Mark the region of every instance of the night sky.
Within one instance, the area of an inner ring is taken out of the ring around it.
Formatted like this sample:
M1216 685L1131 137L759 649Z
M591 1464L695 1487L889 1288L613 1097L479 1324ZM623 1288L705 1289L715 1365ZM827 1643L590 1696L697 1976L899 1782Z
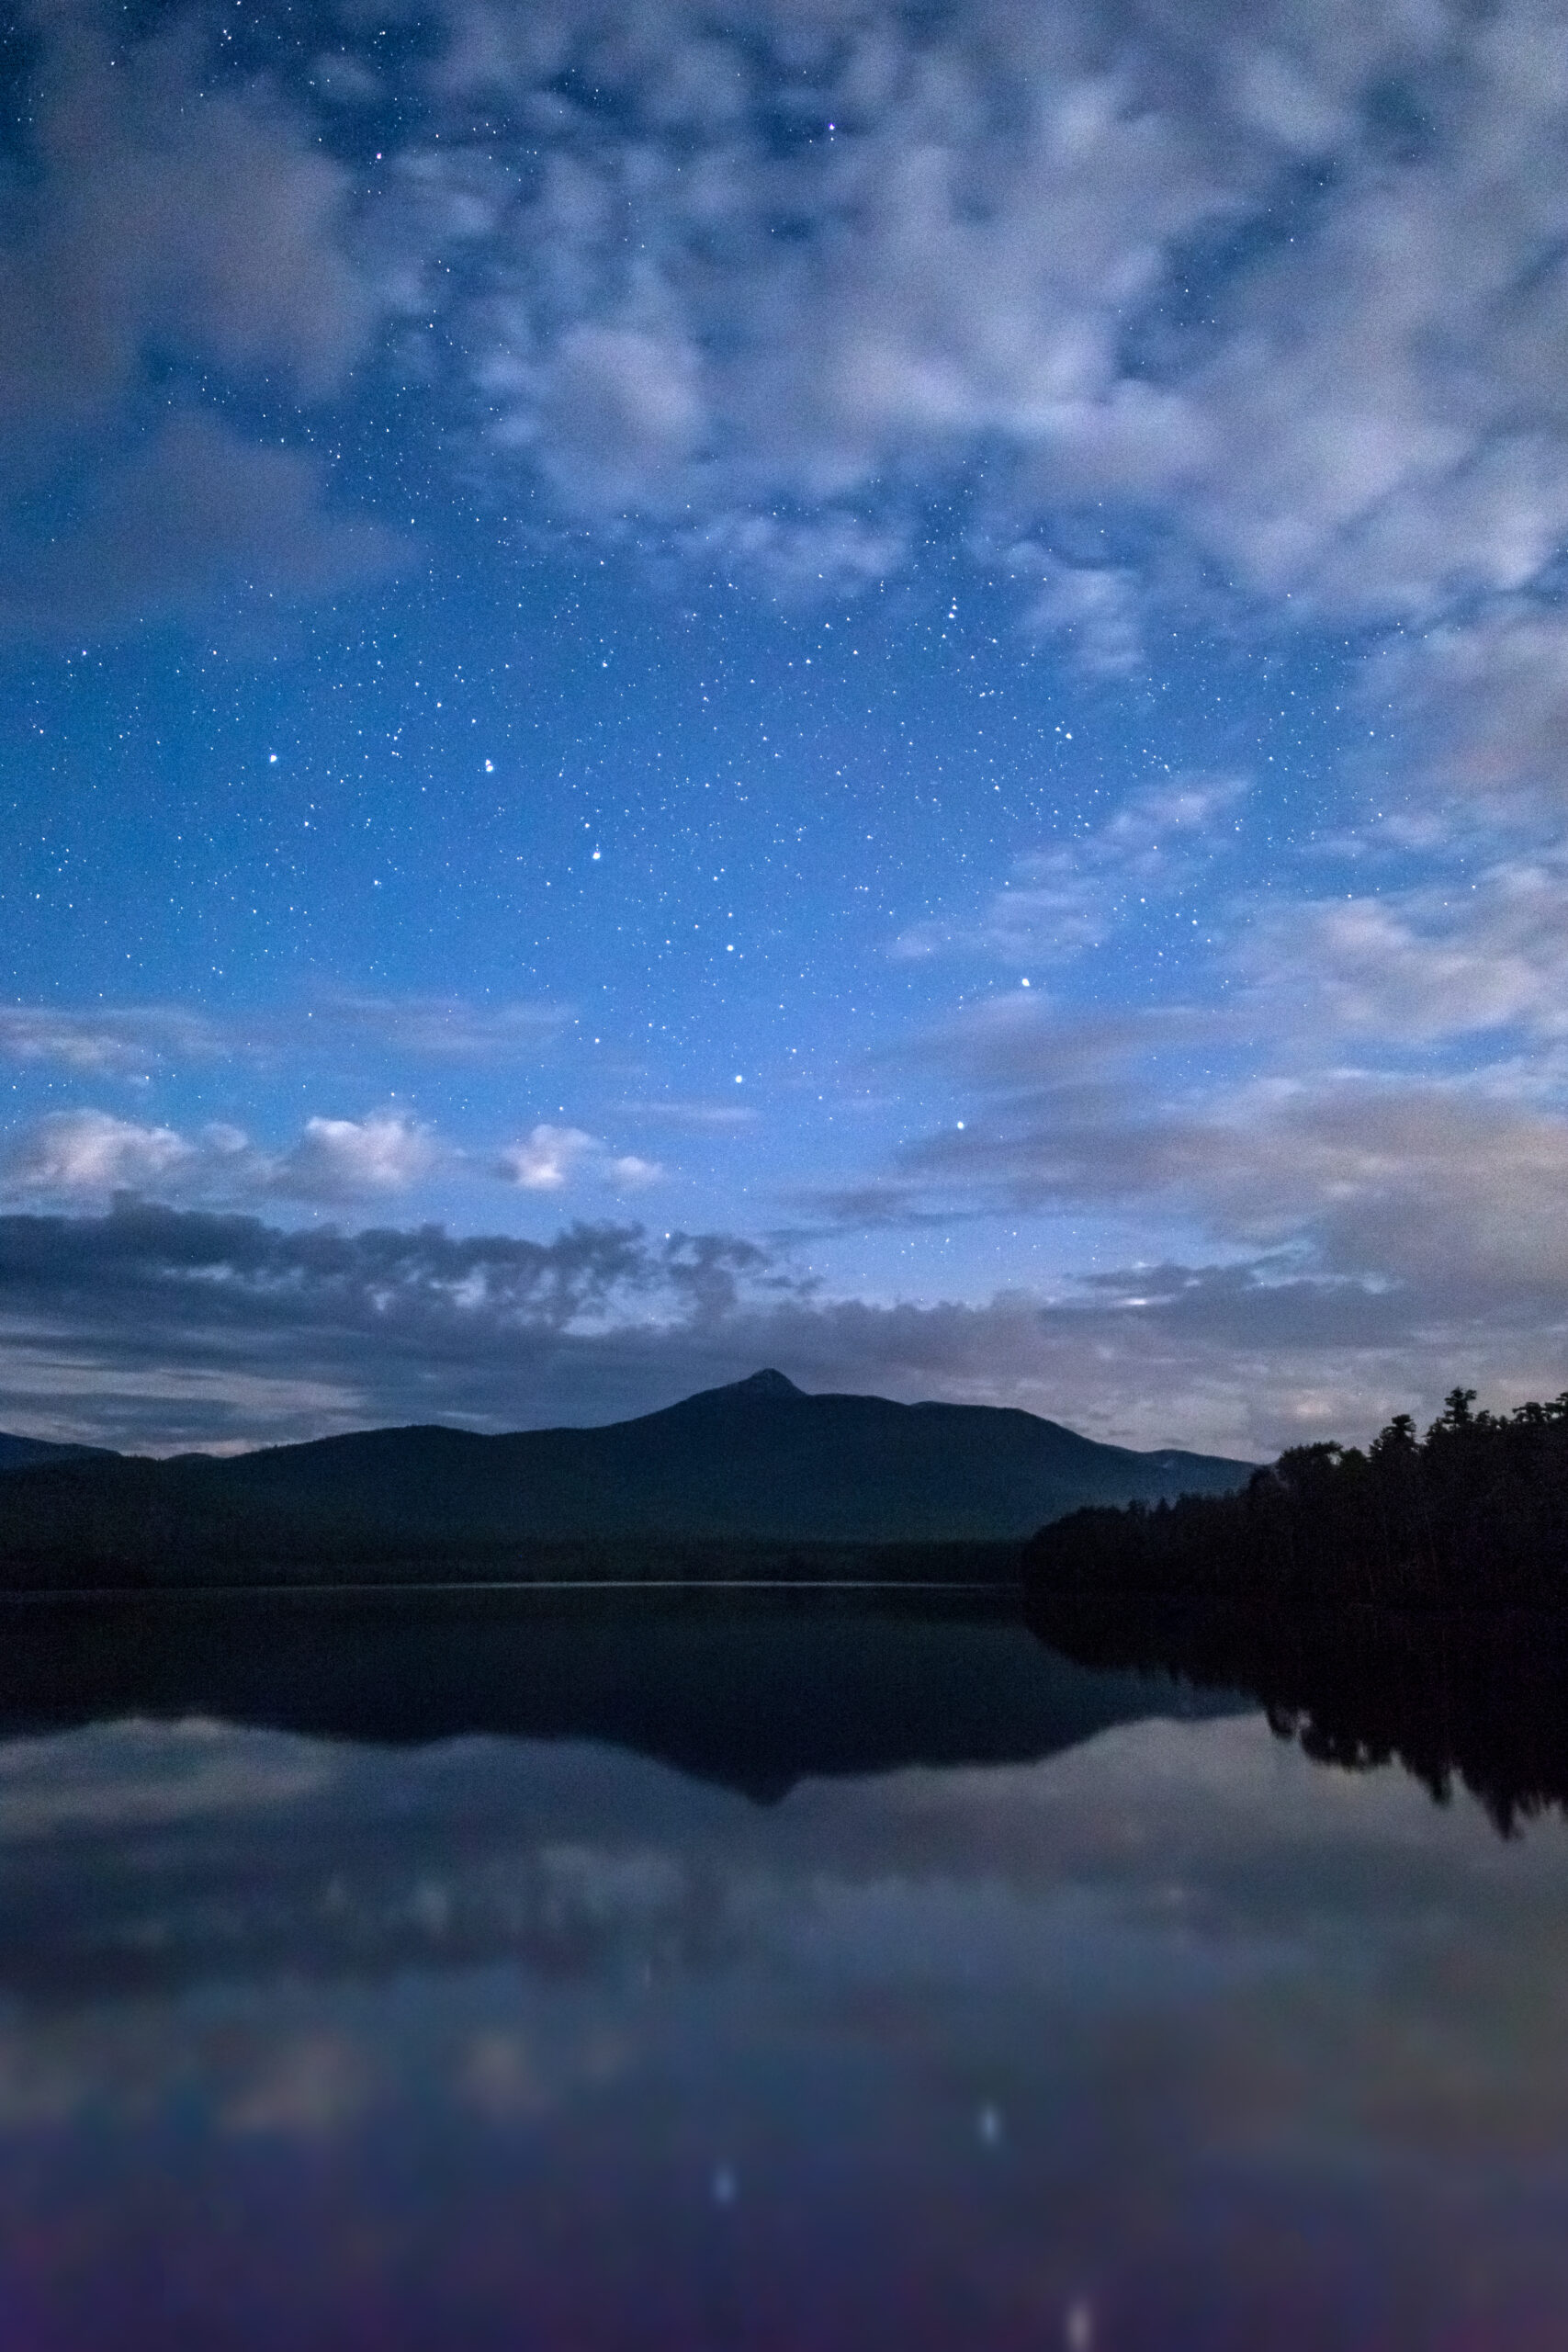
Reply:
M1568 8L1415 0L472 0L116 6L31 0L0 52L0 1427L141 1447L231 1446L416 1418L491 1428L616 1417L774 1363L806 1386L1024 1405L1103 1437L1263 1454L1303 1437L1358 1437L1461 1380L1496 1405L1568 1386Z

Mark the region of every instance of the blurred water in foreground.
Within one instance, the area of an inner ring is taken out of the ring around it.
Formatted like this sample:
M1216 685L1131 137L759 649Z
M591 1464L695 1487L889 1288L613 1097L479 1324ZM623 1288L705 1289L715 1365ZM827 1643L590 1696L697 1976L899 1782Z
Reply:
M1560 2345L1568 2291L1568 1838L1555 1813L1506 1841L1462 1791L1444 1808L1402 1771L1324 1769L1240 1702L1200 1701L1169 1679L1075 1668L1005 1618L927 1620L852 1600L768 1609L709 1599L699 1605L407 1604L400 1614L346 1610L9 1619L0 1676L0 2345L8 2352L287 2346L290 2352L449 2352L1064 2346L1070 2352Z

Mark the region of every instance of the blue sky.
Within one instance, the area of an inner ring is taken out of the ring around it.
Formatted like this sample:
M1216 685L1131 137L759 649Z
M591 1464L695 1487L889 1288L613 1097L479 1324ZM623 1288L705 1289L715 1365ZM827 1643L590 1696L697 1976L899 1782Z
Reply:
M1565 1385L1564 859L1568 17L1560 6L848 6L849 1L104 8L61 0L28 9L0 62L0 286L10 322L0 391L0 1422L130 1444L241 1443L420 1414L495 1426L614 1416L774 1361L805 1384L1019 1403L1119 1440L1264 1453L1299 1435L1355 1434L1465 1378L1499 1402Z

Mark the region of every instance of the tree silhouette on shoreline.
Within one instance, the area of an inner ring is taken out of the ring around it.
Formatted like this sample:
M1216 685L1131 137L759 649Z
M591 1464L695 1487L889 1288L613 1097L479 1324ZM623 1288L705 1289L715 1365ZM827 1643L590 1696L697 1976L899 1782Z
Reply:
M1025 1548L1025 1575L1032 1584L1058 1590L1164 1593L1303 1603L1358 1603L1400 1607L1568 1606L1568 1392L1547 1403L1527 1402L1507 1416L1475 1409L1475 1390L1456 1385L1423 1438L1409 1414L1395 1415L1365 1450L1325 1441L1292 1448L1232 1497L1184 1497L1172 1504L1082 1510L1041 1530Z

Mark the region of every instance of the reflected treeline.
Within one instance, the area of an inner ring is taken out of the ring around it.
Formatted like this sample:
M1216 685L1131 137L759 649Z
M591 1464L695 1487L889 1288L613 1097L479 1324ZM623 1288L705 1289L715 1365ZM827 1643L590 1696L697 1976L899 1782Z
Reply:
M1396 1608L1561 1607L1568 1603L1568 1397L1523 1405L1508 1418L1473 1410L1474 1391L1456 1388L1423 1440L1407 1414L1395 1417L1366 1451L1325 1442L1292 1449L1234 1496L1186 1496L1172 1505L1084 1510L1042 1529L1026 1548L1026 1572L1032 1583L1056 1590L1222 1597L1303 1605L1355 1604Z
M1036 1591L1028 1609L1037 1636L1078 1663L1100 1670L1158 1671L1256 1697L1280 1737L1293 1737L1314 1760L1359 1770L1398 1762L1444 1803L1457 1780L1476 1795L1503 1836L1551 1806L1568 1810L1568 1619L1557 1612L1514 1610L1393 1611L1362 1606L1284 1611L1235 1604Z

